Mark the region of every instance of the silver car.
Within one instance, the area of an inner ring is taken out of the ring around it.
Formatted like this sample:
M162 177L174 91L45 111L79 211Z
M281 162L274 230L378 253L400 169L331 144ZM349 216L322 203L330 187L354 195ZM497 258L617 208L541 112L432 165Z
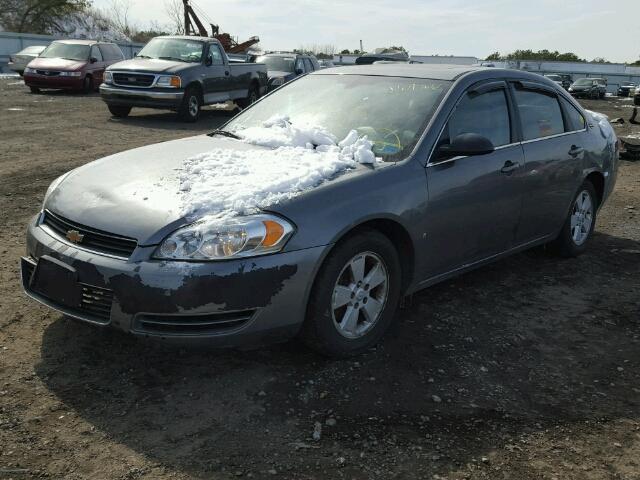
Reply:
M353 355L377 343L393 321L400 298L446 279L532 247L545 244L563 257L584 253L594 228L596 215L615 185L618 161L617 139L605 118L586 111L553 81L527 72L478 67L388 64L322 70L298 78L259 100L211 134L176 140L118 153L73 170L52 183L42 207L27 226L26 256L21 259L22 285L30 297L69 316L91 324L158 339L228 346L277 342L297 336L322 353L335 356ZM289 149L248 143L240 136L275 123L274 114L287 132L311 119L321 119L323 127L309 140ZM331 158L341 144L351 146L358 132L363 150L367 141L377 161L355 163L313 184L314 174L297 175L317 158ZM238 209L235 217L185 213L184 208L229 204ZM296 195L280 195L279 184L292 177L304 184ZM273 183L260 173L273 162L283 167ZM233 172L238 182L220 181L223 170ZM333 147L326 144L327 135L346 139ZM252 203L253 192L262 192L262 201ZM254 183L242 182L243 174L256 179Z
M42 51L47 47L45 46L29 46L17 53L9 56L8 68L16 72L22 76L25 69L28 63L35 58L39 56Z

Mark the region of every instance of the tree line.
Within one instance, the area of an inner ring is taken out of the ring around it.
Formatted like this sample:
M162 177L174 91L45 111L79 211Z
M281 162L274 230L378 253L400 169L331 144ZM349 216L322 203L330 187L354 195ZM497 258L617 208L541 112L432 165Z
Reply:
M561 53L557 51L551 51L546 49L535 51L529 49L523 50L521 49L504 55L497 51L487 56L485 60L490 61L528 60L531 61L554 61L577 62L585 63L590 61L580 57L572 52ZM589 62L594 63L602 63L607 64L611 62L602 57L596 57ZM632 66L640 66L640 59L634 62L628 63Z

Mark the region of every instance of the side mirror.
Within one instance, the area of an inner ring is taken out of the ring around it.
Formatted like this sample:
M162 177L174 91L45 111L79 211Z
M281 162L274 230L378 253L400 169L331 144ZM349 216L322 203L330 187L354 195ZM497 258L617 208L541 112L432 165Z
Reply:
M300 68L296 68L295 71L296 75L300 75L304 73L304 71Z
M209 67L210 66L213 64L213 60L211 56L207 56L205 60L205 66Z
M439 147L438 152L439 159L449 158L459 156L474 156L487 154L495 151L495 147L489 139L481 135L474 133L464 133L454 137L450 144L446 144Z
M90 58L90 63L92 63L92 64L97 62L97 58L93 57Z

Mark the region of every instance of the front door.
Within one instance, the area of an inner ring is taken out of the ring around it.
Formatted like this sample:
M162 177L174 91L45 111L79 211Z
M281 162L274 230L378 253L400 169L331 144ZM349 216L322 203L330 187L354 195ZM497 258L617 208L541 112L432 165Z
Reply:
M513 248L521 207L522 197L521 193L523 157L522 149L512 128L512 109L505 82L492 82L475 86L464 94L447 122L427 167L428 199L426 231L426 278L432 278L453 271ZM496 148L492 153L474 156L460 156L449 158L437 155L439 148L461 133L476 133L488 138Z
M230 99L229 91L231 87L230 83L231 73L229 66L225 64L223 55L221 50L217 44L210 44L209 47L207 62L202 72L204 93L204 103L208 104L225 102Z

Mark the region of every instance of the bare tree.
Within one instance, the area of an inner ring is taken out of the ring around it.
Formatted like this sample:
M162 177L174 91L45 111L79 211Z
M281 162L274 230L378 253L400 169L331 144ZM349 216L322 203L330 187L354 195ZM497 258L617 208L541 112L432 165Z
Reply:
M184 11L183 2L180 0L165 0L164 7L165 5L165 12L170 20L169 25L169 29L173 30L175 34L181 35L184 34Z
M137 25L130 23L130 18L131 0L111 0L106 12L115 30L119 33L127 37L135 36L138 30Z

